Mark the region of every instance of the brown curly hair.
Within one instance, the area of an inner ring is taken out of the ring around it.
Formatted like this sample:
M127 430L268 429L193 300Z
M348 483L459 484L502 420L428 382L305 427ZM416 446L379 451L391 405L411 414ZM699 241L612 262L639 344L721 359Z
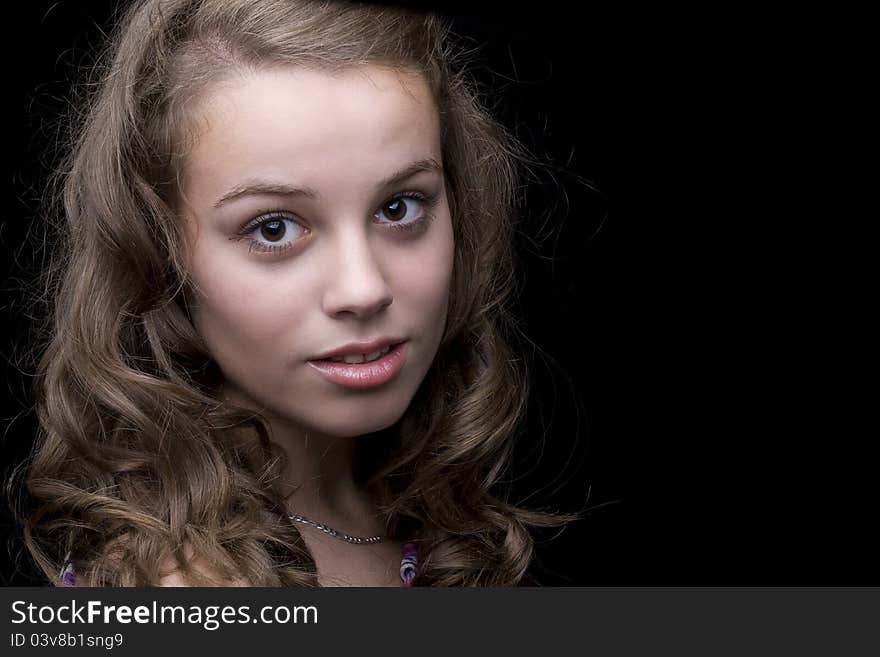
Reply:
M96 586L154 585L161 579L161 563L172 554L192 584L222 583L188 566L192 553L255 586L318 586L314 561L275 487L285 457L270 441L264 420L252 411L220 403L215 393L222 377L188 315L186 299L190 289L184 254L187 237L175 207L181 161L194 129L190 114L198 97L232 67L303 66L326 72L372 62L420 73L428 81L438 107L455 246L453 277L445 332L434 361L404 416L377 439L358 444L357 476L380 503L388 536L418 540L420 566L415 586L507 586L522 583L533 556L532 527L558 527L578 516L516 506L503 482L529 396L529 372L523 354L513 348L519 327L507 305L517 286L514 240L521 168L535 163L522 145L493 118L465 66L468 53L457 44L449 24L436 14L360 3L289 0L141 0L122 10L71 105L71 139L46 194L61 218L53 259L38 285L50 302L33 391L40 431L25 483L35 503L24 525L26 546L44 574L57 584L61 563L71 554L83 583Z

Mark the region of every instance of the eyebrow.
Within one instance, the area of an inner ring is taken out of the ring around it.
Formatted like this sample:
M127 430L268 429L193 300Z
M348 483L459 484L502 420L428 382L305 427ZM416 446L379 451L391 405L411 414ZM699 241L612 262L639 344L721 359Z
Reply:
M238 198L249 195L268 195L301 196L316 200L319 196L318 192L312 188L294 186L283 183L279 183L256 180L249 180L235 187L226 193L214 204L213 208L218 208L227 203ZM379 184L380 189L390 187L403 181L421 172L430 171L443 172L443 166L433 158L426 158L414 162L405 166L384 179Z

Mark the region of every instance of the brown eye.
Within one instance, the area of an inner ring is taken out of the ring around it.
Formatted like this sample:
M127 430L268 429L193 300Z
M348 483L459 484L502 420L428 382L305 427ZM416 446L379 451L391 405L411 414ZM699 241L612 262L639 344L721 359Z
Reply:
M437 200L437 195L427 195L417 191L410 191L396 195L384 203L376 213L376 217L388 220L386 224L390 229L413 231L424 229L433 217L429 210L433 207Z
M402 198L396 198L384 206L386 212L385 216L394 221L398 221L407 215L407 206L405 202Z
M307 233L295 219L282 214L278 211L266 211L266 213L251 222L239 232L239 237L229 239L246 240L249 244L249 251L276 253L293 247L299 242L301 237Z
M284 222L279 220L274 220L262 224L260 227L260 234L269 241L276 241L284 237L286 230Z

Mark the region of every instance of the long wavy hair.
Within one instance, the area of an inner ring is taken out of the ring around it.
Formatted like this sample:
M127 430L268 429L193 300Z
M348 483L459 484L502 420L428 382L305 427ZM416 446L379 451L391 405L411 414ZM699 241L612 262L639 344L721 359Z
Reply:
M328 71L372 63L420 73L429 82L438 111L456 250L446 327L436 358L403 417L389 429L359 437L355 476L378 501L389 537L418 542L420 564L415 586L507 586L525 583L534 548L533 528L562 526L578 515L516 505L505 481L529 396L529 365L517 349L518 323L508 305L517 288L514 236L522 171L535 160L493 116L466 67L468 53L455 38L449 23L434 13L375 5L297 0L143 0L121 9L87 77L73 90L68 141L46 190L58 218L56 246L38 286L49 301L33 387L39 433L25 479L33 503L23 522L26 547L44 574L57 584L62 563L71 557L82 582L96 587L158 584L164 560L174 556L188 582L198 585L226 583L190 566L192 554L254 586L318 586L315 563L276 488L285 455L270 439L264 418L251 410L220 402L216 393L223 377L188 315L187 235L175 205L181 164L196 132L192 114L200 98L233 69L290 65Z

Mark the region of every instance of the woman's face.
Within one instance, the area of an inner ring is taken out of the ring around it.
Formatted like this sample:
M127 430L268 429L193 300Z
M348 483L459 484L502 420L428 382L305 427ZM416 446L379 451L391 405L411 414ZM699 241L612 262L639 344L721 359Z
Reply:
M308 431L336 437L361 435L388 427L402 416L433 361L445 326L454 247L452 225L442 171L425 164L442 164L438 113L426 82L418 76L370 66L334 75L294 68L242 73L215 87L199 106L200 132L183 170L183 216L194 240L188 263L195 289L192 319L225 376L224 396ZM390 381L356 389L333 381L308 363L318 355L350 343L371 341L380 337L406 338L404 365ZM424 197L398 198L411 192Z

